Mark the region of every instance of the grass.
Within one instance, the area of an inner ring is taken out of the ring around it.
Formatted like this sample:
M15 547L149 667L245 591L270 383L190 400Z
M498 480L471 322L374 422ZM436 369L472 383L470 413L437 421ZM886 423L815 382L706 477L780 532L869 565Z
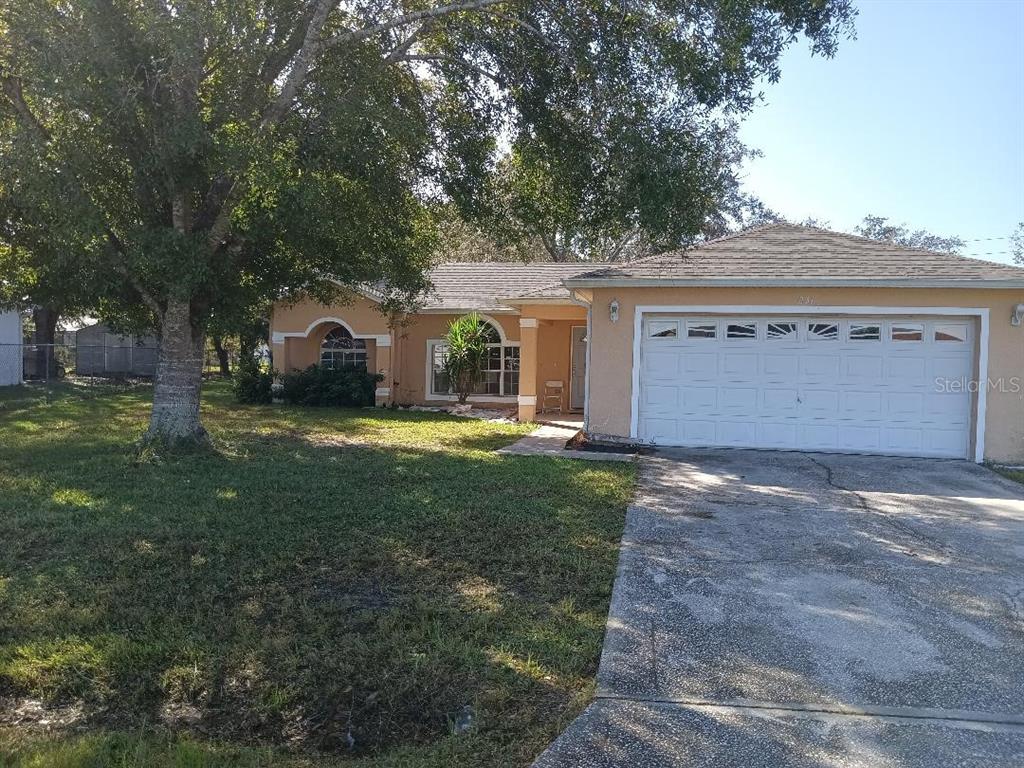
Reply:
M575 715L591 694L633 471L627 466L536 457L498 457L492 450L516 439L527 428L423 413L235 405L225 385L210 385L204 394L203 418L219 450L136 462L131 446L145 428L148 388L64 387L48 394L24 388L0 396L0 765L7 766L508 766L528 764Z
M1004 468L999 466L994 466L995 471L1007 477L1020 483L1024 484L1024 470Z

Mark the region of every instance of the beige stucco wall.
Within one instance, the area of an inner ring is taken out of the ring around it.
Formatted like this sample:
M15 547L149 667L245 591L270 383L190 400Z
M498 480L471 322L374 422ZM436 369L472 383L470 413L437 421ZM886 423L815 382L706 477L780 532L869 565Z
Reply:
M326 306L305 298L294 303L274 305L271 318L271 334L280 340L273 345L275 367L281 371L306 367L318 361L320 344L325 334L338 325L334 320L343 320L357 336L388 336L392 346L388 355L384 355L377 340L367 339L368 367L385 375L381 387L390 390L389 398L401 404L441 404L446 401L430 400L427 391L427 354L429 341L443 338L455 314L418 314L392 331L373 301L360 297L348 303ZM520 317L538 318L536 390L541 393L544 380L560 380L565 382L563 409L568 409L571 367L571 328L575 325L586 326L586 309L578 305L543 304L520 307L520 312L494 313L486 316L500 327L507 342L519 342L521 338ZM516 398L473 399L480 404L508 408L516 406Z
M293 303L278 303L273 306L271 314L271 333L279 332L286 333L304 332L314 323L324 318L334 317L342 319L358 334L389 334L388 320L377 308L378 304L359 295L347 303L340 303L327 306L311 300L299 298Z
M274 369L282 372L305 368L320 361L320 344L325 335L339 325L338 320L343 321L354 335L365 339L367 351L367 369L381 373L385 378L380 387L387 387L392 374L390 349L391 335L386 317L377 310L377 304L363 297L354 297L351 301L327 306L309 299L299 298L291 302L277 304L272 307L270 325Z
M458 315L438 314L421 314L412 318L412 322L396 331L396 366L393 398L400 404L442 404L446 401L428 399L426 378L428 341L441 339L445 336L448 326ZM520 337L518 315L494 314L485 316L500 326L506 341L518 342ZM474 402L484 405L489 404L507 408L515 406L515 397L485 400L474 398Z
M1024 462L1024 395L1019 386L1024 375L1024 328L1011 326L1009 320L1014 306L1024 301L1024 290L848 288L602 288L593 290L591 342L590 399L588 430L592 433L617 437L629 437L631 411L634 317L636 305L672 305L792 306L797 305L879 307L957 307L990 309L989 364L989 380L1004 380L1004 390L988 388L985 428L985 459L998 462ZM619 302L620 314L617 324L610 321L609 305L613 299Z
M585 314L580 320L540 320L538 329L537 380L538 406L544 390L544 382L549 381L563 381L563 389L561 410L566 411L570 409L569 401L571 386L571 330L573 326L586 326Z

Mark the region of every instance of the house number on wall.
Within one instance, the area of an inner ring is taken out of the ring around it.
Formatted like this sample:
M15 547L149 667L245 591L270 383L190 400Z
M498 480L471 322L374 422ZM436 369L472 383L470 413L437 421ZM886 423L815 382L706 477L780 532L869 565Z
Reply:
M811 296L800 296L798 299L798 304L803 305L814 305L818 303L815 298Z

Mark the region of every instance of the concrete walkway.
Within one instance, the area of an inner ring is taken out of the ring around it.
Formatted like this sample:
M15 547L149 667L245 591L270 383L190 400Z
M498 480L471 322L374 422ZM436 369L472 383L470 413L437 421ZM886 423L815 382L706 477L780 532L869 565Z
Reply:
M766 452L710 450L668 453L642 459L639 494L628 514L594 702L536 762L537 768L665 766L843 768L1021 767L1024 758L1024 487L967 462Z
M565 449L566 443L580 431L577 427L554 423L540 424L533 432L511 445L495 451L499 454L510 455L541 455L575 459L603 461L626 462L635 460L635 454L615 453L574 450Z

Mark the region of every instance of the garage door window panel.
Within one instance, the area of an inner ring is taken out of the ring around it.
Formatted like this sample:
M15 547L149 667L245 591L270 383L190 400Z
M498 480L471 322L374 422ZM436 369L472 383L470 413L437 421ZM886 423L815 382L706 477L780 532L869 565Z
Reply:
M798 327L796 322L768 322L767 327L766 339L771 340L783 340L796 341L798 338Z
M686 325L687 333L687 338L694 339L715 339L717 336L717 324L704 321L688 321Z
M751 322L749 323L728 323L726 326L726 339L734 339L757 340L757 323Z
M968 326L965 324L936 324L934 331L934 338L936 342L952 343L962 343L967 341L968 337Z
M813 322L808 324L807 329L807 338L810 340L837 340L839 337L839 327L838 323L829 323Z
M849 341L881 341L881 324L871 324L851 323L849 331Z
M923 324L918 324L904 323L898 324L894 323L891 327L890 332L890 337L893 342L921 342L924 338L924 328Z
M678 335L679 322L674 320L651 320L648 324L648 336L651 338L676 338Z

